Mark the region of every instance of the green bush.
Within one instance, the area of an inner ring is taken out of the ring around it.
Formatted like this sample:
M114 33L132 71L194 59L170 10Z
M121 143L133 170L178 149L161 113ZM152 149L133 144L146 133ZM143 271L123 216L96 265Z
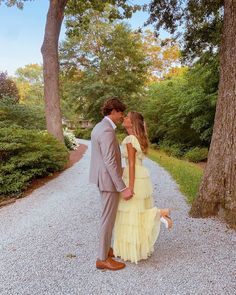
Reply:
M208 150L209 149L205 148L196 147L191 149L184 155L184 158L192 162L198 162L206 160L208 155Z
M68 160L68 152L65 146L59 142L45 131L28 130L17 127L11 127L7 128L0 128L0 195L4 196L9 195L18 194L28 186L33 179L48 175L52 172L62 170Z
M75 136L73 132L66 127L67 128L63 129L64 140L65 146L66 146L68 150L72 150L76 149L78 144Z
M74 132L75 137L82 139L84 139L89 140L91 136L91 129L87 129L77 128Z
M72 141L71 141L69 136L68 135L64 135L64 140L65 146L66 146L68 150L73 150L73 145Z
M30 106L22 104L14 103L12 99L8 98L7 98L0 100L0 128L2 128L12 126L17 126L22 127L26 129L32 129L45 130L46 128L46 122L44 112L42 106L41 107L35 106Z
M168 141L164 141L159 144L160 150L162 150L168 155L175 157L182 157L184 154L185 150L185 146L177 143L174 144Z

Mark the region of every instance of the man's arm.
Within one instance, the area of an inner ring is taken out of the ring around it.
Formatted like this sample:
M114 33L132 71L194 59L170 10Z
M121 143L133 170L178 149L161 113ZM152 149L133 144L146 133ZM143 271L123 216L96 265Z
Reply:
M99 141L100 146L103 159L104 163L111 178L116 188L119 192L125 189L126 187L121 177L118 173L118 169L116 161L115 152L115 147L117 143L116 140L115 135L113 130L106 130L103 135L103 136Z

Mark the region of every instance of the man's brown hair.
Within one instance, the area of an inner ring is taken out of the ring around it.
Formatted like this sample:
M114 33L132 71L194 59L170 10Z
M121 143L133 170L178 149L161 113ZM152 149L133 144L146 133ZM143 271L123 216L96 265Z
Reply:
M124 112L126 108L125 104L121 102L118 98L111 98L104 102L104 103L101 109L103 115L105 116L110 115L113 109L114 109L118 112Z

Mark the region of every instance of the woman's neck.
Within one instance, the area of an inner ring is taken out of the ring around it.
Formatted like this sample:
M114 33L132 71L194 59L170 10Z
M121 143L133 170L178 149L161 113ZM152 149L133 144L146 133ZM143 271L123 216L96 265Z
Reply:
M134 135L132 128L128 128L126 129L128 134L129 135Z

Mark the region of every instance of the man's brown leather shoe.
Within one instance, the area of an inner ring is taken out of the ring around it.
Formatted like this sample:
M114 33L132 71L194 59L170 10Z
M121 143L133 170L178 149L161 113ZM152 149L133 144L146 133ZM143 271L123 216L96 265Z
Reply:
M113 249L110 247L108 254L108 257L115 257L114 252L113 254Z
M110 257L109 257L105 260L97 260L96 263L96 268L100 269L117 270L123 269L125 266L125 264L114 260Z

